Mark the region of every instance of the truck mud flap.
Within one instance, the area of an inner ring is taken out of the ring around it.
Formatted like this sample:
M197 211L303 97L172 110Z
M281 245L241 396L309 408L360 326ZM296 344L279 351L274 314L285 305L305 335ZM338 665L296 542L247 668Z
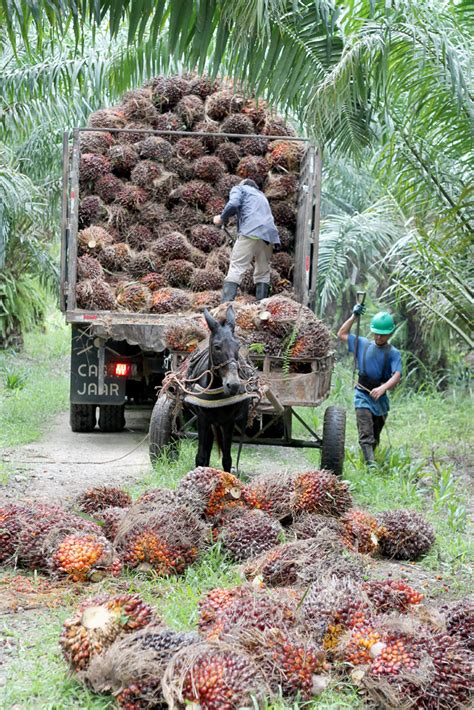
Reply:
M100 395L99 378L99 350L96 343L96 336L73 326L72 331L71 364L70 393L70 401L75 404L104 404L119 405L125 403L126 389L126 379L104 376L103 391Z

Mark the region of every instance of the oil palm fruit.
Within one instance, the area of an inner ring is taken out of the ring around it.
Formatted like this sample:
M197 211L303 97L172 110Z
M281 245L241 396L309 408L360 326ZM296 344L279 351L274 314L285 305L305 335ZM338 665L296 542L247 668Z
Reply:
M352 501L347 483L328 471L322 470L317 470L298 474L294 481L294 493L292 502L295 513L304 511L339 517L351 507Z
M424 555L428 552L435 540L435 531L421 513L414 510L404 509L396 509L383 512L377 517L383 531L379 541L380 553L386 557L403 560L415 560Z

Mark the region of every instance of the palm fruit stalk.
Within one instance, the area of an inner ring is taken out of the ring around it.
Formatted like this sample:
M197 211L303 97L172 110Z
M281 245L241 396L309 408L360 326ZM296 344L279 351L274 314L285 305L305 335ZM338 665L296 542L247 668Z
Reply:
M97 597L91 597L81 603L74 615L65 621L61 635L60 644L66 661L73 671L79 671L86 668L93 656L103 653L118 637L138 630L157 620L150 606L140 599L138 595L125 594L116 596L105 595Z
M90 226L90 227L83 229L78 232L78 250L79 254L87 253L93 255L99 253L107 245L112 244L113 239L110 233L100 226Z
M300 540L319 537L318 536L322 530L329 530L337 537L341 538L346 530L340 519L315 513L308 513L304 512L296 515L289 531L296 539Z

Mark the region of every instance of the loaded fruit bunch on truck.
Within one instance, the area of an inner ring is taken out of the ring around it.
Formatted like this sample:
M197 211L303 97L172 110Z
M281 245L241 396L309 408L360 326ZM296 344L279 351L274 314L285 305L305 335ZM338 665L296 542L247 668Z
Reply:
M235 303L236 334L270 387L250 430L242 433L248 442L321 447L323 464L340 473L344 452L345 413L338 407L327 407L322 437L313 430L295 408L318 406L329 394L334 359L327 327L314 315L319 223L320 159L316 149L263 101L238 91L231 83L196 75L157 77L141 88L124 93L120 105L91 113L87 126L64 133L61 271L61 306L72 327L70 421L73 431L119 431L125 427L125 406L155 405L157 390L167 372L176 367L208 335L203 309L218 315L222 289L237 229L231 220L226 230L215 226L212 219L223 211L231 189L247 177L254 180L269 200L282 248L272 256L269 298L256 302L252 267L244 274ZM162 412L152 419L150 449L154 455L173 438L190 434L173 424L165 426ZM307 436L296 440L291 428L297 419Z

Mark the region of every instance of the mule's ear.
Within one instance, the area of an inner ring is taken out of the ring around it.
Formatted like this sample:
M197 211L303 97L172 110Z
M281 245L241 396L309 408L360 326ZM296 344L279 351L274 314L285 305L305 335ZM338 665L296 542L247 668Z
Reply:
M232 332L233 333L234 333L235 325L235 315L234 310L232 305L230 305L227 310L226 315L226 325L227 325L231 328Z
M204 316L207 324L211 332L213 332L217 329L218 325L219 325L217 320L213 318L209 312L206 307L204 310Z

